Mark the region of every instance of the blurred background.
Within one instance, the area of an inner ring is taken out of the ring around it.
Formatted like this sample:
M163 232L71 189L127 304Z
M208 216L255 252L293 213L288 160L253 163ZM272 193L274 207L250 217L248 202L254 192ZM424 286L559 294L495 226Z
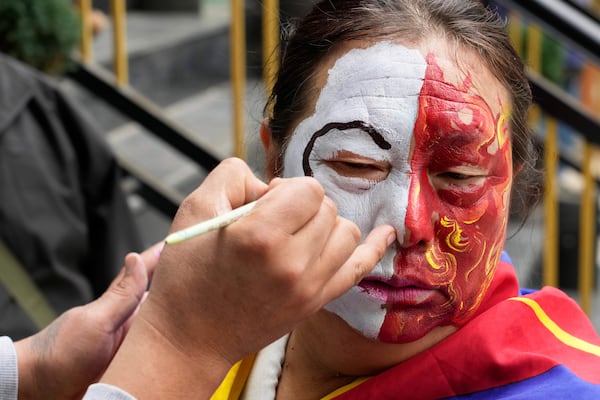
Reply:
M0 7L0 50L54 77L65 92L90 115L114 151L122 171L122 185L145 245L161 240L181 199L201 182L207 172L221 159L234 155L246 159L256 173L262 174L262 151L258 139L258 127L263 117L263 106L278 64L280 28L309 10L312 1L260 0L2 0ZM507 18L511 40L527 64L536 104L530 116L541 156L539 166L547 171L543 182L544 200L523 226L517 215L510 223L506 248L514 260L523 286L536 288L546 284L561 287L576 299L600 329L598 210L597 182L600 176L600 41L600 1L588 0L496 0L485 2Z

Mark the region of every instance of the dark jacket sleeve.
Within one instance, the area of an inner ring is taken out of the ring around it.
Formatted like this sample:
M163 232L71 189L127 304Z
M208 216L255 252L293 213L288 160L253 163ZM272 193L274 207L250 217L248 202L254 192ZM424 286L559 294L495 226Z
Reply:
M51 305L59 312L91 300L103 292L122 264L124 255L129 251L140 251L141 240L133 217L120 186L120 172L112 152L103 137L83 110L69 100L52 81L29 68L4 56L0 56L0 173L0 236L21 262L47 297ZM0 286L0 332L18 338L31 333L32 325L4 289Z

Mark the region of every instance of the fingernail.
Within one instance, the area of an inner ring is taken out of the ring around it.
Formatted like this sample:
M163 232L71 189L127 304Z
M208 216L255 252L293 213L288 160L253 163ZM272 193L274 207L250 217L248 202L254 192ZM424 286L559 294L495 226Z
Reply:
M390 246L396 239L396 234L395 230L388 236L387 241L387 245Z
M154 250L155 255L157 259L159 259L165 244L165 242L161 242L159 245L158 244Z
M129 253L125 258L125 275L128 276L133 275L135 269L137 264L137 258L135 254L133 253Z
M131 276L135 273L136 269L142 273L147 280L148 276L147 270L140 255L137 253L131 253L126 256L125 261L125 276Z

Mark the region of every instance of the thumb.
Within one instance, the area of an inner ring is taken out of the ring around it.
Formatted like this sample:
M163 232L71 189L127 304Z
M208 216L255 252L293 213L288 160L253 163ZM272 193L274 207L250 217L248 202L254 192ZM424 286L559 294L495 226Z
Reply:
M148 279L146 266L141 256L136 253L130 253L125 258L125 265L119 274L111 284L105 293L92 304L95 309L97 317L104 321L111 324L112 329L115 330L122 326L136 310L143 298L148 284Z

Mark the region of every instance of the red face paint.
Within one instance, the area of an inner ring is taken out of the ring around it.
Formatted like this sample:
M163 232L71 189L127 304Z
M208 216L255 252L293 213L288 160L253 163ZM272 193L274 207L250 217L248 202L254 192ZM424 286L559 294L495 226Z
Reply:
M411 181L407 214L405 220L407 238L399 248L394 261L396 275L406 281L415 282L415 290L435 288L438 293L428 301L417 306L389 304L379 338L385 342L407 342L420 338L435 327L449 324L460 326L470 318L479 306L492 278L504 244L512 173L511 149L505 117L501 112L494 113L487 102L473 90L469 77L457 86L447 82L433 55L429 54L427 58L428 67L419 100L419 111L414 130L414 139L411 160Z

